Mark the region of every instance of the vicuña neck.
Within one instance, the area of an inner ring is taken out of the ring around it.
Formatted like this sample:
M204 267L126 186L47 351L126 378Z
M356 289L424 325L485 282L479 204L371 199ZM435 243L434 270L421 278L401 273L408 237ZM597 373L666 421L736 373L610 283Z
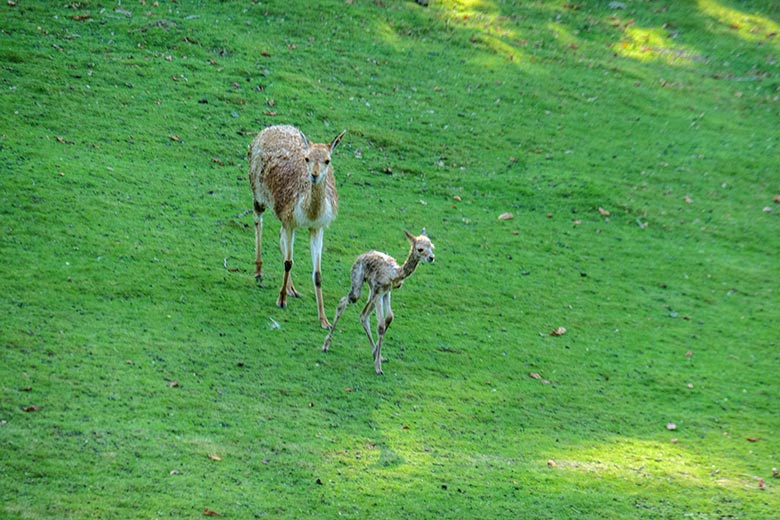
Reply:
M415 270L419 262L419 258L414 255L412 250L409 255L400 269L399 275L397 276L396 280L400 281L405 279L411 275Z

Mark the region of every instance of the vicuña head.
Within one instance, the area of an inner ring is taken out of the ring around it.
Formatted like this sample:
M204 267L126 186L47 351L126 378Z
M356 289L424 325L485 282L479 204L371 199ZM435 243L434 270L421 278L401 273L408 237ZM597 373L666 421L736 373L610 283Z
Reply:
M429 238L426 229L423 228L420 236L415 236L406 231L405 232L406 237L410 240L412 247L409 255L428 262L434 262L435 258L433 251L435 247Z
M338 144L343 136L343 133L336 137L330 144L310 143L304 134L299 131L304 145L303 157L310 180L315 185L321 182L332 172L331 161L331 154Z

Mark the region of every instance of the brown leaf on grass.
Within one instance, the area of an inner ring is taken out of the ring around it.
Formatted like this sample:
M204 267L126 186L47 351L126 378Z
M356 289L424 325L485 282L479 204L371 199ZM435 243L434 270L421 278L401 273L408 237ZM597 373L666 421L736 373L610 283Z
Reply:
M181 138L177 135L173 135L169 136L170 140L174 141L175 142L181 142Z
M353 387L348 387L343 390L346 392L354 392L356 389Z
M277 112L275 111L267 111L263 113L265 114L264 115L272 117L277 115Z
M773 467L772 470L772 477L775 478L780 478L780 473L778 470L778 469Z
M688 204L689 204L693 203L693 199L688 195L687 194L684 198L684 201Z
M758 487L760 490L764 490L765 488L765 483L764 479L760 478L758 480Z
M567 330L565 327L558 327L549 332L552 337L553 336L561 336L565 334L566 334Z
M671 422L669 422L668 424L667 422L666 429L672 431L673 431L677 429L677 425L675 423Z
M206 516L220 517L223 516L219 513L213 510L206 508L203 513Z
M400 428L403 430L408 430L411 428L407 425L404 425Z
M692 351L687 351L684 356L687 358L691 358L693 354Z
M557 467L557 463L556 462L552 460L548 460L547 463L548 467Z
M498 216L498 220L510 220L514 218L513 214L509 212L505 212Z
M36 405L32 405L24 407L21 409L25 412L36 412L40 410L40 406Z
M462 199L459 195L457 195L453 196L453 198L454 200L459 202L463 200Z
M221 461L222 459L221 457L216 454L212 453L208 454L208 456L209 459L215 461Z
M176 388L180 387L180 383L177 381L170 381L168 384L169 388Z
M610 216L610 212L602 207L599 207L598 210L599 214L603 216Z
M780 195L776 195L775 197L774 195L773 201L776 203L780 203Z
M757 437L749 437L745 439L749 442L753 442L753 443L761 441L761 438Z
M548 380L544 379L537 373L532 372L532 373L527 374L532 378L538 380L543 384L550 384L552 383Z

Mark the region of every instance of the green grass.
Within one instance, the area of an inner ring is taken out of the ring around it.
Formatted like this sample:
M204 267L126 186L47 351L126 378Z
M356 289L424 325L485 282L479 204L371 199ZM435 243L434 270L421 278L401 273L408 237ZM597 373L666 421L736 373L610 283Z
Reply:
M203 518L208 509L228 518L416 518L771 519L780 511L778 392L779 251L780 175L780 8L771 1L625 2L625 9L611 9L608 2L432 1L429 8L401 0L297 2L51 2L17 0L0 6L0 518ZM342 211L325 238L323 284L328 315L348 289L350 264L358 254L375 247L402 259L408 246L402 232L426 227L437 248L437 263L422 266L394 297L395 321L386 336L384 377L376 377L356 307L348 309L327 355L318 350L325 336L316 319L305 232L299 236L294 275L304 297L283 310L273 306L283 270L273 240L280 224L266 218L266 282L261 290L253 280L254 243L245 148L259 129L273 123L294 123L320 143L349 129L334 158Z

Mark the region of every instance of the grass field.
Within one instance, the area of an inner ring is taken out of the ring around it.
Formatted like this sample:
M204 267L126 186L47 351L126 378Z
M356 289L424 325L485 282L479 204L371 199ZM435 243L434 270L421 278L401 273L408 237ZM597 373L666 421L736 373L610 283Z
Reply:
M780 415L778 411L780 236L780 4L773 1L578 1L430 0L430 7L400 0L270 1L139 0L62 2L15 0L0 4L0 517L9 519L160 518L289 518L780 519ZM358 253L377 248L403 260L409 246L402 232L426 228L436 246L436 263L421 267L393 297L396 319L386 335L384 376L376 376L355 305L346 311L328 354L319 350L325 335L317 319L306 232L299 233L294 275L303 297L280 310L274 304L284 268L274 243L280 223L267 216L264 288L253 278L254 242L246 153L253 136L268 124L295 124L317 143L349 130L333 157L341 201L339 217L324 236L323 287L328 316L349 288L349 269Z

